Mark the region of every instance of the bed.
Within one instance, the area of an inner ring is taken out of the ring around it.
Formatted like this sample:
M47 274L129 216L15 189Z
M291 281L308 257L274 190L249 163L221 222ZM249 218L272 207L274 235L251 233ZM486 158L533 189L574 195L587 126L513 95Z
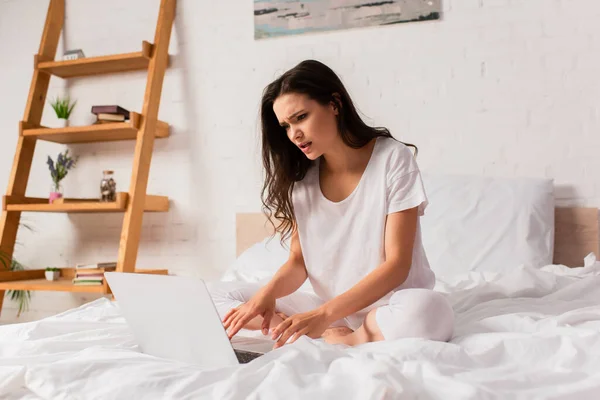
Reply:
M472 270L439 279L435 288L449 297L456 314L456 326L452 341L445 343L411 339L367 344L352 348L303 337L291 346L285 346L240 367L202 370L193 366L156 358L141 353L119 311L118 301L102 298L55 316L32 322L0 327L0 399L373 399L536 399L597 399L600 395L600 264L589 253L598 254L598 210L593 208L553 208L553 262L546 265L517 265L502 271ZM285 253L274 239L269 241L270 228L262 214L244 213L236 217L237 261L224 275L223 280L259 280L269 275ZM258 335L244 330L238 340ZM261 262L261 267L248 270L252 260Z

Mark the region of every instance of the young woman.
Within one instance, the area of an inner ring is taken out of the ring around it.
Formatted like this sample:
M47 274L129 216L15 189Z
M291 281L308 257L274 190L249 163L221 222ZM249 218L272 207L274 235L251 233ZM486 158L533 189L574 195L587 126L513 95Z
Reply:
M241 328L260 330L266 335L270 331L276 348L306 335L312 338L323 337L326 342L353 345L367 342L412 337L443 341L451 339L454 320L452 308L442 295L432 290L435 280L422 245L419 220L428 203L415 157L407 145L394 139L387 129L367 126L360 118L347 91L336 74L323 63L307 59L268 85L263 94L261 114L263 163L266 171L262 200L268 215L273 216L281 222L278 228L283 240L291 237L289 259L268 282L262 285L229 283L212 287L212 295L231 339ZM312 285L315 295L297 291L307 278Z

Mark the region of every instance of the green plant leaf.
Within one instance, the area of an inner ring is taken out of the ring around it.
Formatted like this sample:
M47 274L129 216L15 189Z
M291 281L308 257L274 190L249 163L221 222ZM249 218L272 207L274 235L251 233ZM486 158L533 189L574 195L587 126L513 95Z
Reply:
M19 317L23 312L28 311L31 298L31 294L30 291L20 290L8 290L5 295L11 299L9 300L16 302L18 305L17 317ZM10 271L21 271L25 270L24 266L21 263L14 259L10 260ZM0 250L0 261L5 269L8 269L8 262L7 262L10 258L6 253Z
M58 118L67 119L69 118L75 106L76 102L75 100L72 104L70 98L67 96L63 98L57 97L49 103L54 110Z

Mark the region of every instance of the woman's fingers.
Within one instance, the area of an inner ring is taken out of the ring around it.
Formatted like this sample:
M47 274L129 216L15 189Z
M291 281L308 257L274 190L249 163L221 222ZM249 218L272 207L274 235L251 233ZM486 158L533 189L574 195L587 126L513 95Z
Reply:
M228 335L229 339L236 335L243 325L240 323L241 319L242 318L238 318L232 322L231 326L228 332Z
M283 332L286 328L292 324L292 318L287 318L287 319L283 321L274 329L273 330L272 337L270 338L275 339Z
M230 330L229 337L230 339L241 329L253 318L257 315L259 314L255 312L246 312L244 313L238 313L239 316L237 320L232 323L232 329Z
M229 337L230 339L238 333L244 326L246 322L244 322L244 318L239 318L232 326L232 327L229 333Z
M269 330L271 320L274 314L272 310L268 310L263 314L263 318L262 327L261 325L263 335L267 335Z
M237 308L232 308L228 311L227 311L222 320L222 321L224 324L226 320L237 311Z
M279 339L277 341L274 346L274 348L278 348L285 344L292 334L293 334L298 330L298 326L294 324L291 324L281 335Z
M230 326L231 323L238 314L239 309L235 308L227 312L223 319L223 324L226 329Z
M307 334L309 330L307 327L296 332L291 338L289 342L289 344L293 343L300 337Z
M230 338L235 334L230 334L233 332L234 328L241 317L240 313L236 313L234 316L233 315L227 325L228 335L230 336Z
M247 312L243 309L239 309L238 312L237 312L233 315L228 323L228 329L229 327L228 335L230 339L238 332L240 328L237 328L240 323L240 322L244 317Z
M234 313L231 314L227 316L227 317L223 319L223 326L227 329L234 318L236 314Z

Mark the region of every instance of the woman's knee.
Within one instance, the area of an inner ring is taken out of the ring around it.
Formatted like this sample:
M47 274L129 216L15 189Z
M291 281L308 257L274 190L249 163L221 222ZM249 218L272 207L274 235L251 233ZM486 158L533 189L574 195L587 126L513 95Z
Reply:
M231 309L237 307L243 303L247 302L252 297L254 293L260 289L260 285L252 283L236 282L230 282L215 281L211 282L207 282L207 288L218 313L221 318Z
M213 301L226 300L231 300L245 302L249 300L255 292L260 289L260 285L252 283L240 282L230 282L214 281L212 282L207 282L207 288L213 300Z
M385 339L393 339L414 337L440 341L447 341L451 339L454 329L454 315L451 305L442 294L428 289L405 289L395 293L390 300L390 304L377 309L376 319Z

